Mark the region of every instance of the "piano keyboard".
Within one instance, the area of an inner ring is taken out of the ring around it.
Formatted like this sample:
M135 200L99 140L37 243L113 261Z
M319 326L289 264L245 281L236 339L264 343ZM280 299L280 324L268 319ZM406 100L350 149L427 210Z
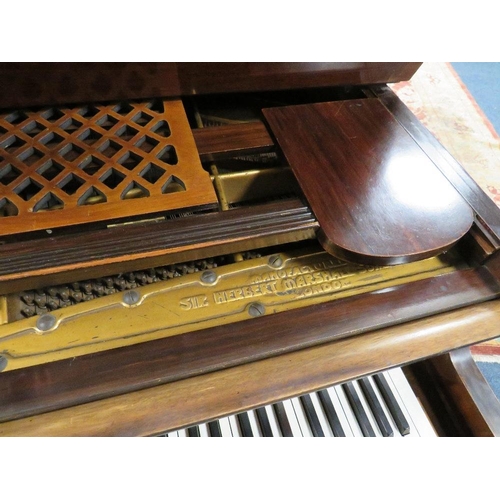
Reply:
M293 398L274 404L183 429L163 434L162 437L402 437L435 437L436 434L401 369L396 368L378 374L354 381L330 387L320 391Z

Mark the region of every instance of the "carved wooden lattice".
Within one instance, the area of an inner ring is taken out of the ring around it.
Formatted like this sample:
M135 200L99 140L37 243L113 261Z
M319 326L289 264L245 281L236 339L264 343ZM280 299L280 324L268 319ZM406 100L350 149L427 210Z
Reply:
M5 235L97 221L112 220L144 214L215 205L217 201L209 176L202 168L192 134L181 101L155 101L136 103L125 102L111 105L88 105L71 108L51 108L36 112L24 110L14 111L0 115L0 235Z

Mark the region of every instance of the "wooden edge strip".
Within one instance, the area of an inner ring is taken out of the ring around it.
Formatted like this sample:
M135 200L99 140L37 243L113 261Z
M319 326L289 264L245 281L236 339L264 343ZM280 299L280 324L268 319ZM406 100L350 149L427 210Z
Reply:
M253 154L267 152L275 146L265 126L262 122L250 122L240 124L228 125L198 129L193 129L192 131L201 161L213 161L221 159L237 154Z
M43 279L44 286L62 283L57 274L63 273L66 280L79 269L84 269L85 279L97 278L111 271L107 268L114 263L123 271L139 270L138 263L145 265L148 258L155 258L169 254L196 253L197 257L212 257L221 252L221 248L234 248L237 243L253 240L262 247L268 244L276 244L283 233L312 232L308 237L312 237L319 225L309 209L298 199L292 199L243 209L197 215L186 218L96 230L76 235L62 235L38 241L17 242L4 244L0 250L0 293L11 293L36 286L37 280Z
M244 321L79 357L11 371L0 374L0 422L79 404L227 368L233 366L302 349L341 338L392 325L495 298L500 292L498 284L480 268L456 272L348 298L254 318Z
M452 382L448 385L448 389L454 395L462 414L469 416L476 424L474 427L480 435L487 435L500 436L500 403L492 389L481 373L478 367L473 359L469 348L465 347L449 353L449 361L453 368L455 377L450 378L450 374L445 369L445 373L446 380ZM438 366L437 359L434 365ZM481 421L482 425L476 423Z
M0 436L119 436L152 435L246 410L364 376L380 370L402 365L499 335L497 328L500 317L500 301L493 301L387 328L274 357L118 396L73 407L0 424Z

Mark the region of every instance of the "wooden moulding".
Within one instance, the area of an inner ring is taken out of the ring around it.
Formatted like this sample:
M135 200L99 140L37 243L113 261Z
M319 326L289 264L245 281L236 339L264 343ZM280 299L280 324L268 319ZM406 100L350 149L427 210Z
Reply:
M249 319L244 321L79 357L7 372L0 374L0 422L79 404L235 366L295 351L350 336L363 337L363 333L495 298L500 294L500 287L484 269L458 271L374 292L284 312ZM480 340L477 335L461 338L465 344L492 337L486 333ZM371 365L369 372L387 368L385 361L378 365ZM406 352L408 362L417 357L411 352ZM393 349L398 350L397 341Z
M257 361L105 399L0 424L0 436L120 436L153 435L232 414L364 376L378 371L444 352L497 335L500 307L498 300L395 326ZM45 381L42 377L35 390Z
M156 222L118 226L99 230L91 230L80 234L55 236L36 241L24 241L9 243L0 246L0 295L37 287L64 283L74 280L98 278L110 274L216 256L222 252L229 253L314 238L318 223L308 208L300 200L292 199L252 207L221 212L194 215L190 217Z
M377 98L351 100L263 109L263 113L320 224L319 239L325 249L337 257L366 264L394 264L414 261L435 255L449 248L468 232L473 222L473 213L470 207L418 145Z

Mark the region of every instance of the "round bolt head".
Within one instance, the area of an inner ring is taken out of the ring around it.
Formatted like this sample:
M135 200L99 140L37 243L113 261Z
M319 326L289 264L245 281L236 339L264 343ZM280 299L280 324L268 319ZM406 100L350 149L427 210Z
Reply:
M47 331L53 328L56 324L57 320L55 316L51 314L44 314L40 316L39 316L37 320L36 325L37 329L41 331Z
M248 308L248 312L252 317L256 317L261 316L265 314L265 309L264 305L258 302L257 302L250 304Z
M128 305L133 305L138 303L140 299L140 294L137 290L133 289L134 290L129 290L124 293L123 298L123 302Z
M211 270L207 270L202 273L201 277L201 281L206 284L211 284L216 282L217 276L215 272Z
M276 268L281 267L283 264L283 260L281 256L279 255L273 255L269 257L268 262L269 265Z

